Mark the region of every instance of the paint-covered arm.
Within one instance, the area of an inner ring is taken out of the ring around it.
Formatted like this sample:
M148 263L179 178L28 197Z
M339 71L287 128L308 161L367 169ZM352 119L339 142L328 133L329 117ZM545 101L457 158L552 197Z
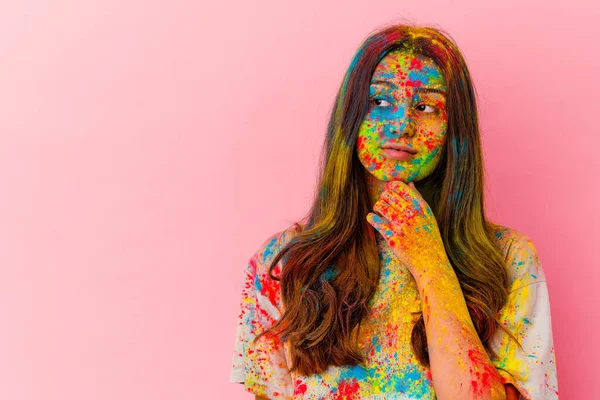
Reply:
M473 325L459 281L447 256L435 217L429 206L414 186L412 182L408 184L400 181L391 181L386 184L385 189L373 207L373 211L382 214L369 213L366 218L388 242L395 254L411 273L419 289L425 326L433 385L438 399L505 399L506 395L501 377L494 367L481 342Z
M432 378L436 396L439 400L450 399L506 399L506 394L501 377L494 366L478 336L469 314L467 306L458 280L452 270L452 266L449 264L444 267L449 269L447 274L442 274L443 268L438 269L439 273L421 277L417 282L422 302L422 308L425 325Z

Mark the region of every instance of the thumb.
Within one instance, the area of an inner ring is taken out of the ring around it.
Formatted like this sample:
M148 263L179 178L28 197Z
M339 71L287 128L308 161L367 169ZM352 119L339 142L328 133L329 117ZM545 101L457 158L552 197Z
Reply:
M420 198L424 198L423 197L420 192L419 192L415 186L414 182L412 181L410 182L409 182L408 186L412 188L418 195Z

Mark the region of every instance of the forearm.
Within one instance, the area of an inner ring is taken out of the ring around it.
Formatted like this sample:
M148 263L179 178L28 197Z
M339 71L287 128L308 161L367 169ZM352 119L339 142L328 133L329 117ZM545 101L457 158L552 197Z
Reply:
M505 400L506 394L500 376L488 356L476 332L457 278L452 270L448 273L421 280L418 286L422 302L422 308L425 325L432 378L435 391L438 399L482 399Z

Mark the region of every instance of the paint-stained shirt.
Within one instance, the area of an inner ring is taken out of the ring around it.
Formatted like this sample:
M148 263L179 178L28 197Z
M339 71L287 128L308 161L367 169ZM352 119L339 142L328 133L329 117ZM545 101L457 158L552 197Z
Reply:
M410 339L414 321L411 312L421 311L421 302L415 280L386 244L380 235L376 235L379 247L382 269L377 290L371 302L370 316L361 325L359 346L366 356L366 363L362 365L337 367L330 365L324 373L305 376L289 371L291 365L288 343L280 341L277 335L262 336L255 345L252 340L258 333L272 326L283 313L279 283L268 276L269 266L274 257L293 236L292 229L271 235L247 262L235 342L230 381L243 383L246 391L272 399L436 399L430 370L418 362L411 348ZM497 225L495 235L496 244L502 248L511 281L510 293L506 304L498 314L498 320L521 341L522 349L502 329L497 329L491 344L497 356L490 359L505 383L512 383L524 399L558 399L557 375L551 325L549 296L543 269L532 241L525 235L512 229ZM281 260L274 268L273 275L280 276Z

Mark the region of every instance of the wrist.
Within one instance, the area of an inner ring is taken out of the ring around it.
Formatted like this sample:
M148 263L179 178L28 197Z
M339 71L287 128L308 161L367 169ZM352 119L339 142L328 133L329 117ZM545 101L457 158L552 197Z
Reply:
M414 277L419 291L427 293L440 291L445 292L449 289L453 289L460 288L460 283L452 266L449 262L445 263L442 263L434 268L430 267L421 269L422 272L416 273Z

